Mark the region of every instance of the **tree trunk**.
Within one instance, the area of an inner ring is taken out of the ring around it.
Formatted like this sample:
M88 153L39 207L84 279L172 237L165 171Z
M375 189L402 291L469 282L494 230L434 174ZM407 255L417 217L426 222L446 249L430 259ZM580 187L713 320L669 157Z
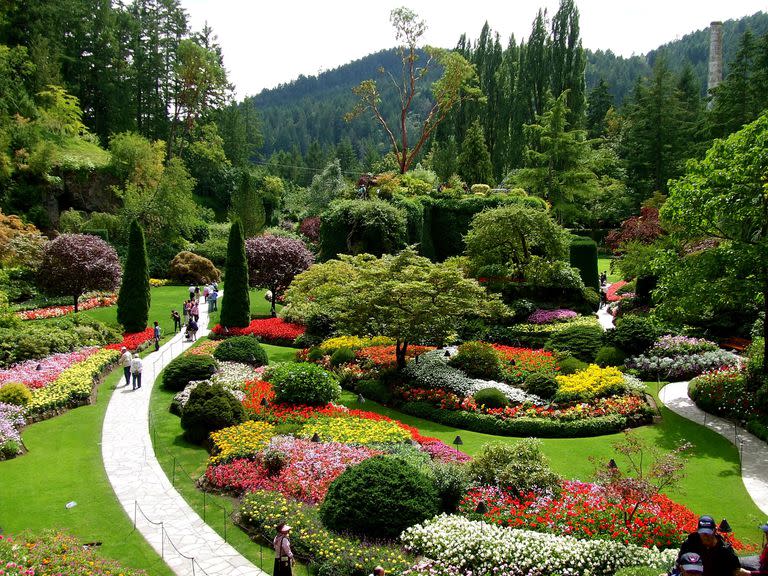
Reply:
M404 369L406 365L406 353L408 344L407 341L401 343L401 341L397 339L396 346L396 365L398 370Z
M78 307L79 295L75 295L74 298L74 312L75 314L78 313Z
M272 289L271 292L271 317L276 317L276 289Z

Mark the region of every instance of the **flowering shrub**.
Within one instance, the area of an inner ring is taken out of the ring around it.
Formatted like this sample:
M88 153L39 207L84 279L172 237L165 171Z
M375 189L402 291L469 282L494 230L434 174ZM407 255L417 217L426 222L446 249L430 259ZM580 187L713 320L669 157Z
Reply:
M174 281L170 279L162 279L150 278L149 282L151 287L161 287L171 285L173 285Z
M571 576L611 576L620 568L643 565L665 572L674 562L678 552L672 549L663 551L607 540L580 540L573 537L507 528L456 516L442 515L403 531L401 538L407 550L426 556L445 566L443 573L466 574L507 574L516 576L546 574L561 574ZM411 572L415 574L426 574L430 572ZM447 572L449 566L455 572Z
M27 406L28 413L38 413L54 408L62 407L74 401L86 399L90 397L95 379L105 367L117 361L119 357L119 353L113 350L103 349L93 354L83 361L72 365L61 373L58 378L45 387L33 390L32 398Z
M516 324L512 327L513 331L523 334L549 334L557 332L573 326L600 326L597 318L593 316L577 316L577 317L563 321L545 324L530 323L532 322Z
M528 317L527 322L534 324L548 324L576 318L578 315L575 311L567 309L559 309L551 310L537 309Z
M715 351L719 349L717 344L702 338L694 338L682 336L665 335L658 339L647 353L649 356L664 356L671 357L705 352L710 351Z
M292 344L294 340L305 332L305 327L301 325L287 322L279 318L267 318L265 319L256 319L251 321L248 327L242 328L231 328L227 329L218 324L212 329L212 333L219 337L250 335L258 337L265 342L278 345L288 345Z
M329 565L334 568L326 573L344 574L351 576L363 576L371 573L374 567L378 565L386 566L388 571L397 575L413 563L413 559L403 552L398 546L375 544L337 535L325 528L319 518L315 507L293 501L269 491L257 491L246 495L243 500L240 512L244 523L248 526L254 528L266 537L271 538L274 534L274 525L288 517L293 528L291 542L294 553L310 559L315 565Z
M61 305L17 312L17 316L24 320L31 320L64 316L74 311L74 305ZM117 300L116 295L109 295L90 298L78 303L78 311L88 310L99 307L105 307L115 305Z
M171 411L177 414L181 414L182 410L186 405L193 390L202 383L219 385L239 401L243 401L245 397L244 387L246 382L254 376L255 372L254 368L250 365L236 362L231 362L224 361L218 363L215 373L209 379L191 381L179 392L175 394L172 402Z
M558 392L555 398L582 399L588 399L618 394L625 391L625 387L623 375L617 368L613 367L602 368L592 363L586 369L570 375L560 375L556 377L559 387Z
M754 393L747 389L745 373L737 367L727 367L704 373L691 380L689 384L689 395L696 405L707 412L731 418L741 419L750 414L754 414L758 403Z
M30 360L16 364L5 370L0 370L0 387L9 382L19 382L31 389L41 388L51 383L66 369L73 364L83 361L98 351L98 347L88 347L72 352L55 354L41 360Z
M198 344L188 350L185 354L200 355L213 355L214 351L222 341L216 340L206 339L208 340L203 340Z
M146 328L144 331L135 333L128 333L124 334L123 339L120 343L109 344L104 348L111 350L120 350L123 346L132 351L138 350L141 345L153 339L154 335L153 328Z
M335 443L317 443L288 436L276 436L269 444L269 451L273 454L277 453L283 464L278 471L272 469L265 461L264 452L245 458L235 458L226 463L210 465L206 472L206 479L214 487L236 493L261 489L267 489L301 501L316 503L322 501L331 483L349 466L356 464L382 452L371 448Z
M708 371L726 367L734 367L739 365L739 357L732 353L724 350L716 350L686 355L673 356L641 355L630 358L625 361L625 366L638 371L646 378L656 378L678 380L684 380L704 373Z
M564 481L559 496L525 493L518 497L496 487L483 487L472 489L462 502L459 509L460 513L472 515L481 499L489 510L483 515L486 521L498 525L563 535L569 535L581 539L603 539L646 547L677 548L686 534L696 530L698 517L690 510L662 495L655 495L650 502L643 502L633 516L629 525L624 521L632 512L632 506L611 500L600 485L575 481Z
M238 457L246 457L256 453L268 444L274 432L274 426L265 422L247 421L241 424L210 433L213 446L213 454L209 461L213 463L220 463Z
M18 454L21 448L21 437L19 431L26 423L23 416L24 408L19 406L0 402L0 459Z
M324 443L328 441L334 442L358 444L364 445L378 443L403 442L411 437L410 432L399 425L397 421L387 420L377 420L352 416L342 418L334 417L316 418L308 421L302 429L301 433L303 437L310 438L316 433Z
M27 537L17 540L0 534L0 573L9 576L106 576L110 575L133 576L142 576L147 574L143 571L126 568L114 561L98 557L91 548L85 546L75 537L60 533L46 533L39 537Z
M395 344L394 339L384 336L365 337L353 336L340 336L330 338L322 342L319 347L325 354L331 354L335 351L341 348L347 348L354 350L370 346L386 346Z
M361 348L356 351L355 355L359 362L367 367L384 368L392 368L396 366L395 345L369 345ZM416 356L435 349L435 347L410 345L406 351L406 359L411 360Z

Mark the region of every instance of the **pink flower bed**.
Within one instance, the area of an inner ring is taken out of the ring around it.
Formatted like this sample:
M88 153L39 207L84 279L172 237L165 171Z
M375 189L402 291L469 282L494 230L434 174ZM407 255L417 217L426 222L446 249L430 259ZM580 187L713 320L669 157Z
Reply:
M562 321L574 318L578 315L575 311L567 309L560 309L550 310L538 309L529 316L527 322L535 324L544 324Z
M74 305L67 305L65 306L55 306L17 312L17 315L23 320L28 320L59 317L74 311ZM87 310L99 307L105 307L115 305L118 296L112 295L111 296L90 298L79 303L78 308L79 311Z
M55 354L41 360L30 360L14 365L7 369L0 371L0 387L9 382L21 382L31 389L42 388L54 381L62 372L73 364L83 361L98 351L99 347L89 347L73 352Z
M269 449L282 453L285 458L285 463L278 473L270 473L264 463L262 454L258 454L255 459L238 458L228 463L209 467L206 471L206 479L214 487L239 493L263 489L278 492L286 496L310 503L318 503L323 500L330 484L348 467L381 453L380 451L360 446L352 446L333 442L325 443L314 443L309 440L286 437L274 438Z

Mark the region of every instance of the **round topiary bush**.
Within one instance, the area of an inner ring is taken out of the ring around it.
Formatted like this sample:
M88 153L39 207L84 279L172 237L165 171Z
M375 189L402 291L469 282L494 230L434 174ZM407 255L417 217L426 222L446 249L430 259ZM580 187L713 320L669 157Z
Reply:
M205 441L210 433L227 427L242 423L245 419L245 412L240 402L220 385L214 384L201 383L191 392L190 397L182 412L180 423L185 432L185 437L191 442L200 444Z
M250 364L257 366L263 366L268 364L268 357L266 352L255 338L250 335L231 337L225 340L214 350L213 356L220 361L229 361Z
M537 372L527 376L522 387L528 392L538 396L546 400L551 400L557 392L558 388L557 382L553 375Z
M284 363L270 369L265 378L273 385L275 393L275 401L301 404L320 405L337 400L341 394L341 388L336 377L330 372L315 364L307 363Z
M330 361L331 365L335 367L354 361L355 357L355 353L351 349L346 347L343 347L336 350L331 356Z
M0 403L5 403L20 406L26 406L32 398L32 394L28 387L21 383L15 382L9 382L0 389Z
M623 365L627 355L621 350L613 346L602 346L598 352L595 359L595 362L598 366L603 367L613 366L618 367Z
M358 536L385 538L395 538L406 528L435 516L440 511L439 496L433 481L405 461L396 457L377 456L349 468L332 482L319 511L324 525L338 532L350 532Z
M614 329L607 332L606 337L608 343L619 348L627 354L632 356L641 354L648 350L663 333L652 317L637 314L623 315L616 321Z
M206 355L184 355L176 358L170 362L163 372L161 384L164 389L176 392L183 390L191 380L206 380L216 372L217 366L216 360L212 356Z
M485 379L500 379L502 375L502 363L495 349L490 344L482 342L473 341L461 344L458 349L458 353L451 358L449 362L450 365L461 370L470 376Z
M555 350L561 352L567 352L580 360L586 362L590 362L594 361L596 354L602 345L603 331L601 327L588 325L575 325L554 333L550 337L546 343L544 348L547 350Z
M358 381L355 385L355 391L360 394L365 398L382 404L389 404L393 399L393 394L387 385L383 382L379 380L365 379Z
M494 485L510 489L519 494L531 491L539 491L558 493L560 488L560 478L550 469L548 461L541 451L542 444L540 439L528 438L519 441L514 444L487 444L483 446L481 451L469 464L469 473L473 481L481 484Z
M568 354L558 359L559 373L562 375L570 375L588 368L588 363L582 361Z
M503 408L509 405L509 400L501 391L495 388L487 388L476 391L473 397L478 405L483 405L487 408Z
M220 272L209 259L188 251L180 251L173 259L170 264L169 273L170 278L182 284L202 284L220 280L221 276Z

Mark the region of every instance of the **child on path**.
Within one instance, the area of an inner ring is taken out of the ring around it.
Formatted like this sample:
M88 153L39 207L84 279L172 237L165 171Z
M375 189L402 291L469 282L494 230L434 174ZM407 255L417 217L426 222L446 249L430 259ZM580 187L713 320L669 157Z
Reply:
M153 334L154 341L155 345L155 351L158 351L160 346L161 330L161 329L157 321L154 321Z

